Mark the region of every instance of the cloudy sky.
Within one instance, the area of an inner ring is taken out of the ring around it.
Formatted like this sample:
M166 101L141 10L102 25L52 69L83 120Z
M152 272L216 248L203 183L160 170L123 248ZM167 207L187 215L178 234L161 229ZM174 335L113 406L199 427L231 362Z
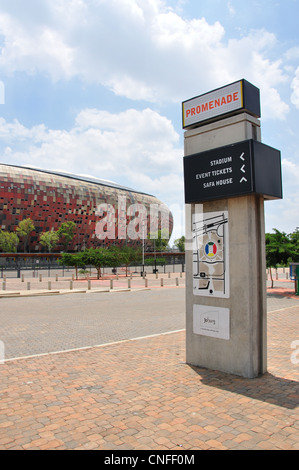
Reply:
M182 101L244 78L260 88L262 113L262 142L282 151L284 200L266 202L266 232L275 228L290 233L299 225L299 35L298 30L299 0L96 0L0 0L0 159L2 163L36 166L45 169L56 169L108 179L157 196L171 208L175 217L174 237L184 233L183 159L183 133L181 119L181 105Z

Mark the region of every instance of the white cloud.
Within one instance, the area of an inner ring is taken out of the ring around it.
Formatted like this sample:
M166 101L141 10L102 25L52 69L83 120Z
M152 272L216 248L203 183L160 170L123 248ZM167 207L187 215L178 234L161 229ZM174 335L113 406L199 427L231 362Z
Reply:
M31 128L27 128L17 121L11 123L0 118L0 137L2 148L2 162L23 165L35 166L45 169L54 169L81 174L91 174L98 178L111 180L147 192L152 193L158 197L175 202L181 201L183 195L182 176L182 162L183 150L179 145L179 137L170 121L153 110L147 108L141 111L130 109L117 115L97 109L84 109L77 116L73 128L68 131L64 130L47 129L43 126L35 126Z
M231 16L234 16L236 14L236 10L235 9L231 3L230 0L227 5L228 10Z
M294 79L292 80L291 87L293 91L291 97L291 101L299 110L299 66L296 71Z
M264 97L264 117L285 117L289 109L279 95L277 87L287 79L281 62L269 59L268 52L274 51L277 41L275 36L264 30L253 32L242 38L227 41L224 27L217 21L210 25L205 18L186 19L161 0L98 0L94 3L83 0L44 0L31 17L28 13L28 6L14 0L4 0L0 17L0 33L5 38L0 57L0 67L9 74L21 70L31 74L39 72L47 73L55 80L77 77L88 83L99 83L113 90L115 94L132 99L141 99L149 101L178 101L241 78L247 78L262 89Z
M72 48L66 44L63 34L57 30L44 25L43 27L36 25L32 28L10 15L4 13L0 13L0 33L5 37L5 45L2 47L0 59L0 66L10 74L19 71L25 71L31 74L38 72L47 72L54 80L62 78L70 78L74 72L72 67L73 57Z

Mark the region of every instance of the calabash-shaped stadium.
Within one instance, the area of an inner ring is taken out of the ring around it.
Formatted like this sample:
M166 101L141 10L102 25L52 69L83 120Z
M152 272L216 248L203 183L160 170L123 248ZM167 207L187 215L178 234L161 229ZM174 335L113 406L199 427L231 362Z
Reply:
M29 244L29 252L36 252L42 249L39 239L41 233L54 230L58 230L62 223L72 221L76 224L76 234L68 249L72 251L79 251L86 248L115 245L120 246L126 244L132 246L140 246L144 238L146 244L152 245L151 236L160 229L167 228L170 238L173 227L173 217L167 206L154 196L149 194L131 189L112 182L96 178L28 167L0 164L0 229L11 232L15 230L21 220L29 218L33 221L35 228L30 237ZM55 251L62 251L63 245L58 245ZM22 251L22 243L18 249Z

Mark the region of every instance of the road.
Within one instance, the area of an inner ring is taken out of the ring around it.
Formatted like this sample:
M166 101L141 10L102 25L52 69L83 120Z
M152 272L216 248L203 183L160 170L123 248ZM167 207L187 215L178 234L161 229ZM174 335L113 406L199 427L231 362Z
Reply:
M185 329L185 290L182 286L178 288L165 288L127 292L93 293L78 293L40 297L18 298L0 298L0 340L5 344L5 358L7 359L95 346L103 344ZM298 305L298 300L268 294L268 312Z

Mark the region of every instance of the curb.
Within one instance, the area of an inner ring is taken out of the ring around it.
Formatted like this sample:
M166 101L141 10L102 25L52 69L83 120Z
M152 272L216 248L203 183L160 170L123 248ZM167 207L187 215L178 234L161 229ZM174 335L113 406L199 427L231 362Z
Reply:
M100 289L86 290L78 289L55 291L50 290L34 292L35 291L13 292L1 293L0 298L17 298L45 296L58 295L77 294L84 293L88 294L95 293L108 293L131 292L148 290L152 290L149 288L145 288L126 288L106 289L104 288Z

